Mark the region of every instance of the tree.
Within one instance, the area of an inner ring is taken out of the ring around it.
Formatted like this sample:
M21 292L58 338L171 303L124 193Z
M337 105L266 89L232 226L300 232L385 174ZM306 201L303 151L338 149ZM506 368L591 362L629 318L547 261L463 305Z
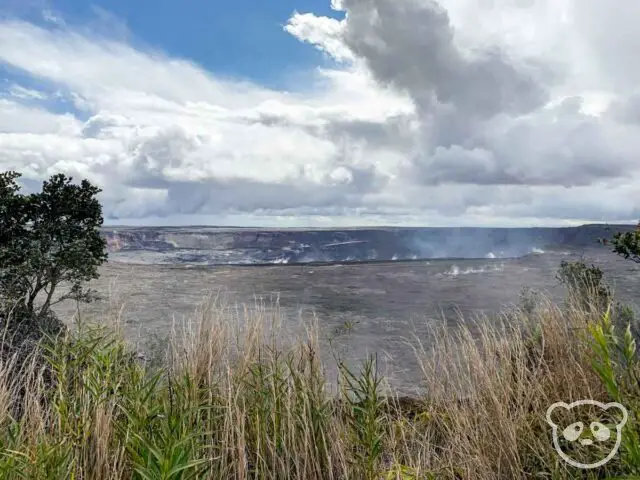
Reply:
M55 175L43 183L41 193L22 194L16 180L22 176L15 171L0 173L0 312L7 316L9 310L23 318L25 314L32 320L51 314L50 310L53 305L70 298L80 301L90 301L93 293L82 285L86 282L98 277L98 267L107 260L106 241L100 236L99 229L103 222L102 208L96 197L101 190L84 179L79 185L71 183L73 179L62 174ZM37 298L43 299L40 304L36 305Z
M620 233L616 233L612 241L613 251L618 254L637 263L640 263L640 221L635 230L636 231Z

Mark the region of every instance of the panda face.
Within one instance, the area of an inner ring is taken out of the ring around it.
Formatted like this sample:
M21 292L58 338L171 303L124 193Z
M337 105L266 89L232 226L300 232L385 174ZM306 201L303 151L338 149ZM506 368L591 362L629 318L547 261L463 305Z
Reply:
M553 430L553 440L554 446L559 455L569 464L578 468L595 468L605 464L616 454L621 442L621 431L627 420L628 415L625 407L617 403L603 403L590 400L582 400L569 404L559 402L552 405L547 411L546 419Z

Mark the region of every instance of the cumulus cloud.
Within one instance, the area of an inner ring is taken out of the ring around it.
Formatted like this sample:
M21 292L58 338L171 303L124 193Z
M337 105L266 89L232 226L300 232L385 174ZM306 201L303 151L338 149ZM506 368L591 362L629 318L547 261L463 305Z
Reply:
M347 16L331 32L340 31L344 43L358 63L364 64L379 82L408 94L415 104L420 131L406 177L426 189L445 186L455 191L466 186L468 193L478 186L511 186L510 191L540 192L539 186L552 188L554 201L573 198L566 188L587 187L604 204L582 202L568 210L577 218L626 218L636 202L627 196L632 208L620 203L617 211L601 199L612 194L604 185L617 180L632 186L638 177L640 144L635 126L639 104L635 95L625 95L634 88L631 82L624 84L625 70L621 61L640 45L640 36L628 24L635 7L628 7L619 12L600 2L495 0L490 2L415 0L342 0L339 7ZM294 23L300 39L318 45L327 19L297 16ZM475 206L467 197L461 210L450 197L444 197L442 209L461 214ZM554 210L531 196L528 205L536 217ZM486 197L484 212L512 211L524 216L525 210L491 206L491 195ZM603 34L619 22L623 26L615 41ZM514 205L515 198L503 198L507 204ZM612 48L621 43L621 56ZM327 35L330 42L335 44L335 34ZM554 214L562 218L561 207ZM301 21L310 24L303 30Z
M292 92L276 91L248 81L225 80L190 61L134 47L126 41L133 34L123 27L116 37L70 28L62 20L46 27L7 18L0 20L0 63L31 79L51 85L55 95L35 89L27 81L0 86L0 169L20 169L27 181L40 180L59 170L100 184L107 218L144 222L183 222L286 225L367 224L524 224L630 220L639 215L640 115L635 67L626 64L640 45L640 36L629 20L639 7L608 10L595 0L495 0L488 2L458 0L332 0L332 7L344 14L341 19L318 16L311 12L293 13L284 30L334 59L336 67L316 69L313 84ZM609 24L616 32L610 36L599 22Z

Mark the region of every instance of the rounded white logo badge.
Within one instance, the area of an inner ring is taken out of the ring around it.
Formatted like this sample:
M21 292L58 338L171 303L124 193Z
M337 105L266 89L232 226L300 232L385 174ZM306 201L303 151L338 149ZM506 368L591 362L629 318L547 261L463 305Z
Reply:
M553 441L555 449L563 460L572 466L583 469L590 469L599 467L605 464L613 458L619 449L622 438L622 429L628 420L628 413L625 407L617 402L605 403L592 400L580 400L569 404L562 402L556 402L549 407L546 413L546 420L552 428ZM584 421L563 422L563 417L569 417L575 420L575 416L567 415L573 413L579 413L573 410L586 405L597 407L609 416L615 418L615 431L611 431L614 425L602 423L602 417L595 418L592 416ZM592 456L600 458L594 458L589 462L579 461L572 457L571 449L562 446L564 445L582 448ZM562 445L559 437L565 440Z

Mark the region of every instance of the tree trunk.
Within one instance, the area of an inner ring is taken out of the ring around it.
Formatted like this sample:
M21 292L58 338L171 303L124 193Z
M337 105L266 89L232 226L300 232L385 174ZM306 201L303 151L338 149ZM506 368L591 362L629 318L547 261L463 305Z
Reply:
M39 315L41 316L47 313L50 307L51 301L57 285L57 281L53 279L51 279L51 285L50 289L47 294L47 297L43 305L40 310Z
M30 314L34 312L34 303L37 297L37 296L44 286L41 282L41 279L38 275L35 286L29 295L28 300L26 305L28 313Z

